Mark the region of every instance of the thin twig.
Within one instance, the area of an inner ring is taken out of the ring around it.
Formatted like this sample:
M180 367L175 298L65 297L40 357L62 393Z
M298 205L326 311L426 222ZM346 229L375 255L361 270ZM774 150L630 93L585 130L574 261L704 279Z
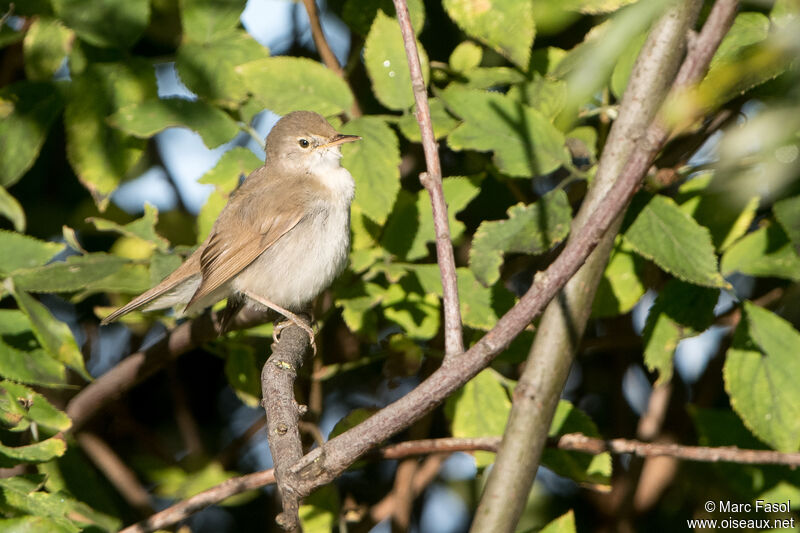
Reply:
M346 74L339 63L329 44L325 38L318 11L315 0L302 0L308 16L312 35L314 42L321 59L326 66L338 76L347 82ZM357 117L362 115L361 110L355 98L351 110L351 117Z
M445 350L445 360L464 351L462 328L455 261L448 223L447 206L443 191L441 166L439 159L438 149L433 130L426 89L421 68L414 30L411 24L406 0L393 0L402 34L408 62L416 105L416 117L420 127L427 171L420 175L420 181L430 195L432 207L436 240L437 257L442 281L443 293Z
M76 437L78 443L89 458L111 483L130 506L143 516L151 515L154 511L150 495L137 478L135 474L106 443L93 433L81 432Z
M262 393L262 405L266 413L268 441L273 461L283 509L276 519L281 527L289 531L296 530L299 526L299 498L294 491L295 482L291 468L303 455L302 443L297 422L305 411L305 407L298 406L294 398L294 383L299 369L302 365L309 346L309 334L297 327L283 329L278 343L274 344L272 354L263 366L261 377Z
M142 521L123 529L120 533L145 533L164 528L176 523L209 506L220 502L232 496L269 485L275 482L274 470L270 469L230 479L157 513Z
M713 447L652 443L620 438L608 440L590 437L573 432L548 441L548 446L555 449L579 452L595 455L607 452L614 454L633 454L640 457L666 456L689 461L709 463L764 464L795 467L800 466L800 452L780 452L772 450L744 449L732 446ZM260 488L275 483L274 470L270 469L230 479L190 498L174 505L136 524L124 529L120 533L145 533L170 526L209 506L246 491ZM480 451L497 452L502 437L479 437L475 438L446 438L412 441L386 446L366 457L389 459L401 459L418 455L443 454ZM416 479L412 483L417 494L432 480L431 470L438 471L439 459L430 463L438 468L420 467L426 472L423 479Z

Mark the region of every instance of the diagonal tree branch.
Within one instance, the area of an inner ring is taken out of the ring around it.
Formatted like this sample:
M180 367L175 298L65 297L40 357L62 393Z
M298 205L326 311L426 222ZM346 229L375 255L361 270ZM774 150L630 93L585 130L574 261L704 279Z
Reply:
M514 391L512 408L504 433L504 438L479 504L471 528L472 532L509 532L514 530L523 511L536 474L552 419L590 314L595 293L601 279L623 217L619 215L583 266L545 310L523 372ZM636 146L636 140L642 136L655 116L673 82L684 54L687 33L693 27L700 5L698 0L680 1L668 9L654 25L631 73L625 93L598 164L597 172L581 208L572 224L570 241L584 232L591 221L588 216L599 206Z
M414 30L411 24L406 0L393 0L405 47L416 105L416 117L420 127L427 171L420 175L420 181L430 195L432 207L436 240L437 259L439 265L443 289L445 352L445 359L463 352L464 347L455 261L448 223L447 206L443 191L442 176L437 144L434 136L427 95L427 90L424 83Z
M476 375L534 319L582 265L615 220L622 212L641 182L651 163L670 133L669 129L659 121L655 121L641 139L617 180L591 215L585 231L570 241L548 269L537 274L531 287L515 306L499 319L496 326L461 356L445 360L442 366L407 395L384 408L361 424L349 430L307 454L294 468L302 482L297 488L299 495L307 495L315 488L331 481L363 454L432 410L448 396ZM689 83L700 80L709 62L697 61L693 54L701 54L710 60L711 54L701 48L709 47L716 48L730 25L736 10L736 3L731 0L719 0L709 16L726 17L728 24L716 24L698 37L698 44L690 53L690 66L682 79Z

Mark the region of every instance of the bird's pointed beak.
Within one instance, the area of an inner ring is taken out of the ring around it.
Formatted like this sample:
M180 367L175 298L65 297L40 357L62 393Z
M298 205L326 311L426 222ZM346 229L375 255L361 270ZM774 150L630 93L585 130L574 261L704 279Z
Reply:
M360 136L354 135L337 134L328 142L320 147L330 147L340 145L345 143L357 141L362 139Z

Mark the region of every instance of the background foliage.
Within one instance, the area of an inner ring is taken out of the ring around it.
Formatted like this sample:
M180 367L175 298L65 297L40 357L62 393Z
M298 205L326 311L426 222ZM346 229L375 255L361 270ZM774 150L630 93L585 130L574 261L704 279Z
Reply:
M0 29L0 402L0 466L9 470L0 481L0 529L7 531L114 530L147 514L116 491L81 450L63 406L86 383L175 323L169 315L133 314L120 326L98 329L98 318L163 278L206 233L240 179L262 163L246 146L258 113L310 109L328 116L343 132L363 136L363 142L344 146L343 164L356 178L350 267L317 304L321 351L298 391L324 433L355 408L339 427L351 425L423 379L441 361L441 288L434 250L430 201L416 178L424 165L405 54L391 1L332 0L326 8L350 28L350 49L344 80L318 62L297 18L293 44L285 55L273 56L239 22L246 0L29 0L0 6L6 16ZM745 4L703 83L669 106L671 119L685 128L666 148L629 209L593 306L593 315L550 435L579 431L590 436L635 437L653 384L671 384L669 407L658 440L792 451L800 450L800 343L797 283L800 279L800 112L796 64L797 4ZM468 342L488 330L558 252L588 185L646 30L668 2L511 0L420 2L409 2L441 150L463 318ZM188 355L109 406L88 429L107 441L161 508L239 473L270 466L264 440L234 441L259 416L259 371L268 354L269 325L227 335ZM537 529L566 512L546 530L675 530L711 499L800 501L798 473L777 467L648 463L637 471L624 459L548 450L520 530ZM179 204L162 214L148 204L133 216L117 207L115 190L163 161L154 139L175 126L195 131L207 148L226 147L217 164L199 179L215 188L198 214ZM487 369L402 437L501 435L514 383L534 333L526 331ZM371 527L368 508L392 490L394 463L365 463L308 500L303 516L307 531L327 531L348 520L355 531ZM413 523L435 532L429 515L444 505L452 519L435 521L440 531L463 531L493 455L482 451L471 461L453 460L414 508ZM196 531L263 531L277 513L269 490L241 496L191 519ZM156 66L172 67L195 98L159 97ZM701 123L681 124L694 108L707 113Z

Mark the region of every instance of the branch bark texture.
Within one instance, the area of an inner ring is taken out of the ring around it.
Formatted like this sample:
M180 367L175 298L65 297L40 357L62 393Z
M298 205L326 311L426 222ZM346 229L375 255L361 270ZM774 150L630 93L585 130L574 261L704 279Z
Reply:
M523 373L515 388L512 408L502 444L474 518L471 532L513 532L522 513L540 461L550 425L573 360L590 315L595 293L601 279L623 217L621 211L583 266L548 306L541 321ZM618 117L613 124L599 162L595 178L585 200L572 225L570 240L576 239L592 221L590 217L601 204L658 111L676 74L685 50L686 37L696 18L700 1L690 0L678 4L666 11L653 27L632 71L620 108Z
M299 499L294 490L295 481L292 477L291 467L303 456L302 444L298 426L299 419L305 411L294 399L294 383L299 369L302 365L309 346L309 335L299 327L289 326L282 331L278 342L273 345L273 350L262 370L262 404L266 414L269 446L275 467L275 474L282 503L283 511L277 518L279 525L289 531L296 530L299 526Z
M433 130L426 88L422 73L415 33L411 23L406 0L393 0L403 38L416 104L416 117L420 127L427 172L420 175L421 182L430 195L433 214L437 257L443 288L444 331L445 341L445 358L464 352L463 337L454 253L450 235L446 201L444 197L441 168L438 149Z

